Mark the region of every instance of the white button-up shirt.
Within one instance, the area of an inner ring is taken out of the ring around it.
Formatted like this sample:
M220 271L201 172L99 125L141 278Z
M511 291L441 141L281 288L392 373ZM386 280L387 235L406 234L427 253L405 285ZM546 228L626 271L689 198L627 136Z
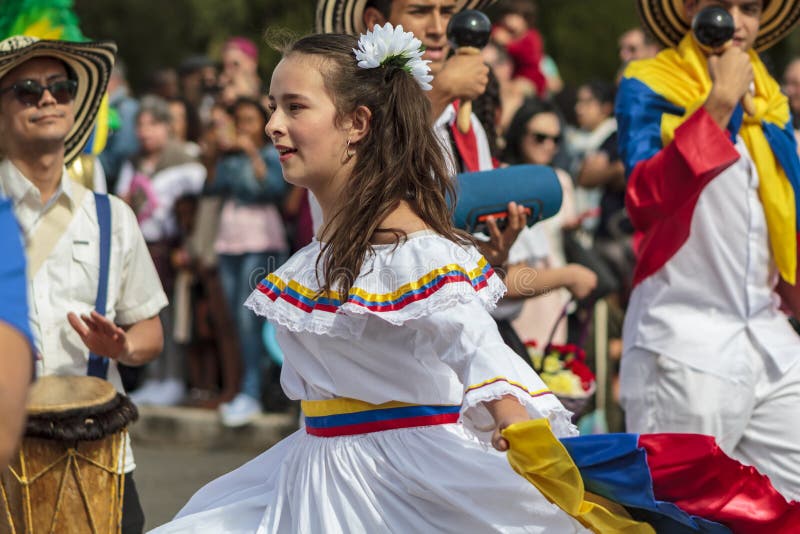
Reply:
M677 253L657 272L644 280L634 289L625 318L624 334L626 349L638 347L674 358L697 369L733 379L742 378L747 371L746 362L742 361L750 352L747 347L756 346L765 352L783 373L800 357L800 340L779 308L780 299L774 291L779 276L771 253L765 214L758 193L759 178L753 160L740 138L735 145L742 157L709 183L700 195L692 218L690 236Z
M67 320L68 311L86 315L94 308L99 280L99 233L94 196L89 190L84 193L79 205L75 204L82 186L71 181L64 169L59 189L46 204L42 204L39 190L9 161L0 161L0 184L3 194L12 200L15 213L27 243L45 213L57 203L65 203L74 215L66 230L36 273L29 273L28 289L30 308L30 320L37 351L37 376L56 375L86 375L89 351ZM108 285L106 317L117 324L128 325L156 316L167 304L166 297L134 215L130 208L118 198L110 196L112 231ZM116 363L112 361L108 370L108 379L118 391L124 392ZM126 461L126 471L133 469L133 460L130 456Z

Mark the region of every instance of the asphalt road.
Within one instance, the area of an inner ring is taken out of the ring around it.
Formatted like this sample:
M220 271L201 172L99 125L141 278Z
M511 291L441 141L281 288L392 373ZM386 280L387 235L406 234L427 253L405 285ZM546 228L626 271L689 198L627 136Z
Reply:
M211 450L207 451L188 448L180 448L134 442L133 446L137 466L134 476L146 518L145 531L169 521L198 489L208 482L250 460L257 453L237 450Z

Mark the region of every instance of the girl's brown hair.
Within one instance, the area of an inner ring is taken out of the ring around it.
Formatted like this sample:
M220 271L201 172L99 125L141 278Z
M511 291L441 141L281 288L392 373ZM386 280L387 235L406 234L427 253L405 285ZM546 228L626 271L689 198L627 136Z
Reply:
M318 34L301 38L284 50L284 57L300 54L318 59L325 86L336 107L338 121L353 113L362 105L371 111L370 127L364 138L354 145L356 161L337 210L325 226L336 229L326 240L317 262L325 276L322 291L337 290L345 300L367 257L375 253L370 241L376 232L392 232L396 246L407 237L403 230L380 228L379 224L403 201L435 232L457 243L473 243L469 235L453 227L451 206L455 206L455 190L447 171L443 149L431 126L431 105L417 82L402 67L390 66L368 69L358 67L353 50L358 46L356 37L338 34Z

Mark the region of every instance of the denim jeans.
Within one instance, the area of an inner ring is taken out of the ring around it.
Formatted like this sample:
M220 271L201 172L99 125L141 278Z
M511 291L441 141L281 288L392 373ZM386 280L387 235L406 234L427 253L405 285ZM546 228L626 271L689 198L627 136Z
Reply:
M241 346L243 362L241 392L259 400L261 399L261 369L266 359L266 352L262 340L262 330L264 319L243 306L244 302L260 281L279 266L286 260L286 252L262 252L260 253L247 253L239 255L219 255L218 268L222 284L236 327Z

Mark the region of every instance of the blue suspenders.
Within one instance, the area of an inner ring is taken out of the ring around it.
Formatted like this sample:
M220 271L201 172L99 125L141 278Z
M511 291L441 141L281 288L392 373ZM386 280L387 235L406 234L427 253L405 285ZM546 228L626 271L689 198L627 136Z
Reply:
M94 192L100 234L99 279L95 306L95 310L101 315L105 316L106 310L111 242L111 214L110 203L108 195ZM89 357L87 375L105 379L107 375L109 359L92 353Z

